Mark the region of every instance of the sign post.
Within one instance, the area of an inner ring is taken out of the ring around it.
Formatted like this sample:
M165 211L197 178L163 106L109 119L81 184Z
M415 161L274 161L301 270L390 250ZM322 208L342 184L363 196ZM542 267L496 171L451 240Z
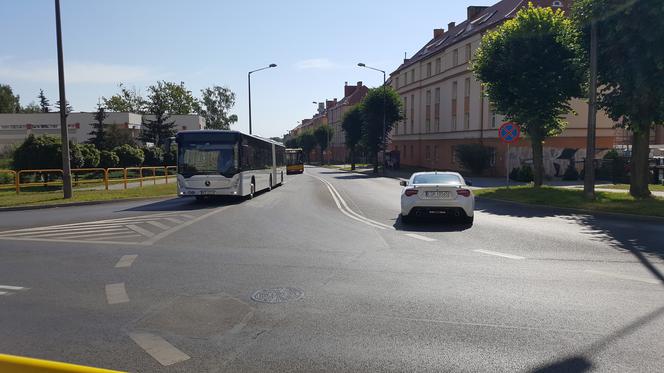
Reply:
M502 142L507 144L507 150L505 158L506 168L506 185L509 190L509 180L510 168L509 170L510 163L509 159L510 151L510 144L517 142L519 140L521 131L519 126L512 122L504 122L500 127L498 131L498 135Z

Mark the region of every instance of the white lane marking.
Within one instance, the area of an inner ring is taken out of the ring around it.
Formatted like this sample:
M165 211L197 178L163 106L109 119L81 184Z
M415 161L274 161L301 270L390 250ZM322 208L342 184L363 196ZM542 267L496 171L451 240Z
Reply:
M56 229L68 227L102 226L106 226L110 224L124 224L132 222L140 222L148 220L154 220L157 218L164 218L167 216L180 213L175 212L174 213L162 214L155 214L130 217L84 222L47 226L48 227L25 228L0 232L0 234L5 234L17 232L24 232L40 230Z
M88 226L79 228L57 228L47 227L36 229L36 228L29 231L13 233L12 235L15 236L36 235L36 236L49 234L58 232L62 232L62 229L66 229L68 233L69 232L81 232L93 230L104 229L122 228L124 226L120 224L108 224L110 225L92 226Z
M114 268L126 268L131 266L138 255L133 254L135 255L123 255L116 264Z
M161 230L166 230L170 228L170 227L161 223L157 221L147 221L147 224L149 224L158 228L163 229Z
M15 291L27 289L27 288L17 286L1 285L0 284L0 289L5 290L11 290Z
M167 366L190 359L189 356L172 345L160 336L150 333L140 332L136 332L129 335L132 340L162 365Z
M136 234L128 230L129 231L115 232L100 234L93 234L84 236L80 236L80 240L92 241L96 242L101 239L116 238L120 238L124 239L129 238L143 237L142 235ZM74 239L78 236L72 236L70 237L65 237L68 239Z
M151 238L141 243L143 245L151 245L160 240L170 235L175 232L199 221L221 212L229 208L234 205L228 205L216 209L211 211L196 218L183 223L183 224L176 226L155 235Z
M509 254L494 251L486 250L478 249L480 250L473 250L476 252L502 257L519 260L525 259L525 257Z
M106 295L108 304L115 304L129 302L129 298L126 292L124 283L118 283L114 284L107 284L105 287Z
M429 242L437 241L437 240L432 238L416 234L412 233L407 233L405 235L413 238Z
M0 295L5 295L10 293L6 292L0 291Z
M152 237L155 235L152 232L133 224L130 224L126 226L126 227L134 231L147 237Z
M585 270L585 272L602 275L606 276L620 279L636 281L652 284L662 284L662 282L658 280L631 276L608 272L593 270Z
M89 240L85 241L78 239L60 239L38 238L32 238L12 237L10 236L6 237L0 236L0 240L21 241L33 241L50 242L54 242L58 243L65 242L79 244L94 241L94 243L102 244L117 245L140 245L138 246L146 245L142 242L118 241L93 240ZM144 236L136 235L142 237Z
M317 179L325 184L330 192L337 207L343 214L355 220L379 229L394 229L394 227L375 221L357 213L350 208L340 194L332 184L322 178L317 177L312 175L308 175Z
M180 214L181 217L184 217L188 219L192 219L195 218L191 215L185 214Z
M75 236L76 238L97 235L97 233L115 232L122 231L127 231L127 229L123 227L116 228L103 228L91 230L81 231L69 231L69 229L66 231L40 232L34 234L34 237L39 238L49 238L61 236Z
M167 217L162 219L167 220L177 224L179 224L183 223L183 221L175 218Z

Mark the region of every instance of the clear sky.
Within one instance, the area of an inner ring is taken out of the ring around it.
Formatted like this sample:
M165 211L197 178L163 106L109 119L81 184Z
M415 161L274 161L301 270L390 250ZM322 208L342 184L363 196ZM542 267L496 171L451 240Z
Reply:
M252 74L252 114L254 133L265 136L280 136L316 111L313 102L342 97L344 81L353 84L360 80L371 86L382 84L382 74L355 66L360 62L391 72L401 63L406 52L409 57L432 37L432 28L445 27L449 21L464 21L467 5L490 5L497 1L438 0L406 1L335 1L127 0L61 0L67 98L76 111L93 111L100 96L110 96L118 91L117 84L121 82L145 92L145 87L159 80L182 81L198 97L202 88L214 85L228 86L237 94L234 111L240 117L233 129L248 131L247 71L277 63L277 68ZM35 99L41 87L53 103L58 100L54 9L53 0L2 0L0 31L0 83L11 85L24 106Z

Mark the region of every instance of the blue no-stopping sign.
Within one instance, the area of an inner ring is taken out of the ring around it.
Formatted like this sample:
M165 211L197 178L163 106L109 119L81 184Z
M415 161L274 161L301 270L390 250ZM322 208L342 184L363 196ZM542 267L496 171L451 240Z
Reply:
M512 122L506 122L501 125L498 131L499 138L506 143L513 143L517 141L520 137L520 129L518 125Z

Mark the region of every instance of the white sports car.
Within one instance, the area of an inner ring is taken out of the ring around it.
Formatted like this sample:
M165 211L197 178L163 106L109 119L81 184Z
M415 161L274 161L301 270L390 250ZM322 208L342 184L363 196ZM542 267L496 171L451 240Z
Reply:
M401 216L403 224L411 221L413 217L435 216L439 215L457 217L467 224L472 224L474 219L474 195L468 187L471 182L466 182L460 174L455 172L419 172L413 174L408 181L401 181L403 188L401 196Z

